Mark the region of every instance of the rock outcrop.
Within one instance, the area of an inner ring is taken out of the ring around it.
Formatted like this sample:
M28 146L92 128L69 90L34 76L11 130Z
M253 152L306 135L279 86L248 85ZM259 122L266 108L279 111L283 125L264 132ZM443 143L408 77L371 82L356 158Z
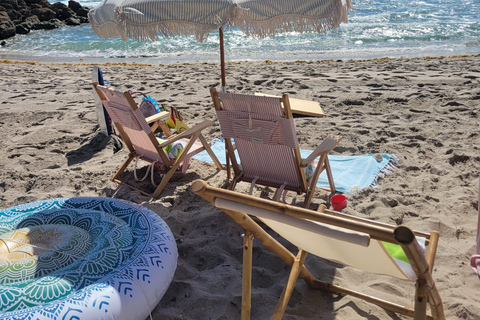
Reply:
M70 0L68 6L59 2L51 4L46 0L0 0L0 40L6 39L19 34L26 34L33 30L38 30L42 29L46 30L53 29L67 25L79 25L83 23L88 23L88 14L89 8L81 6L77 1Z

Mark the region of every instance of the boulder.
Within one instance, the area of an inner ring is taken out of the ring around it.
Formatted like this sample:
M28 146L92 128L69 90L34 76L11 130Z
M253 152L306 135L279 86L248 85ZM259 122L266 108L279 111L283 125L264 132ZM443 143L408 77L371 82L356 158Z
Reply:
M55 18L56 18L56 13L52 9L46 8L36 8L31 11L32 15L36 15L40 21L49 21Z
M88 16L89 9L87 8L81 7L83 8L79 9L76 13L79 17L83 17L87 18Z
M88 17L89 8L81 6L78 2L71 0L70 0L68 4L68 7L72 10L80 17Z
M84 23L88 23L88 14L89 8L81 6L77 1L70 0L68 6L60 2L50 4L49 0L0 0L0 40L14 36L17 34L25 34L37 29L47 30L69 25L75 26Z
M5 11L7 12L7 13L14 24L20 23L24 20L23 19L22 13L15 9L9 9Z
M77 16L77 18L82 24L85 23L89 23L89 21L88 17Z
M31 29L27 27L25 23L23 23L19 25L16 25L16 33L19 34L27 34L29 33Z
M6 39L10 37L15 36L16 32L16 29L14 24L8 15L5 11L1 12L0 13L0 40Z
M52 3L51 9L56 12L56 16L59 20L63 20L65 21L75 16L75 12L69 8L64 4L60 2L58 2L53 4Z
M36 15L32 16L31 16L25 19L25 21L20 24L16 26L16 30L17 34L26 34L35 29L37 25L39 25L41 22Z
M69 26L76 26L81 24L80 20L79 20L75 18L71 17L65 20L65 24Z
M16 24L18 20L18 23L22 22L23 18L21 13L15 9L9 9L5 10L10 18L14 24Z
M33 4L37 4L41 2L43 0L24 0L27 6L31 6Z
M3 7L2 11L8 11L14 9L14 8L10 3L6 2L2 2L1 5L2 9Z
M32 16L31 11L29 7L21 7L18 11L22 17L23 21L24 20L29 17Z
M76 12L80 9L82 8L81 4L75 1L71 0L69 0L68 5L69 8L75 12Z
M35 25L33 29L38 30L50 30L65 26L65 23L55 18L48 21L41 21L39 24Z
M33 29L35 25L40 24L41 21L39 19L36 15L33 15L26 18L24 23L27 24L28 28Z

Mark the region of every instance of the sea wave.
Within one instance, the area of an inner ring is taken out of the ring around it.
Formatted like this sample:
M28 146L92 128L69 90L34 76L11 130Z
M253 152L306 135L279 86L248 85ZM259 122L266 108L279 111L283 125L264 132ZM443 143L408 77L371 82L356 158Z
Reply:
M449 0L414 1L374 0L354 0L355 9L349 13L349 24L342 24L340 28L323 34L290 32L259 40L248 37L237 29L225 31L226 61L252 60L257 61L267 60L279 61L303 59L310 60L335 59L362 59L380 57L403 57L480 53L480 23L478 19L480 8L478 1L466 0L461 1ZM117 39L103 40L94 33L89 24L76 27L68 27L47 31L34 31L27 35L19 35L6 40L6 45L0 48L0 58L9 55L35 57L40 60L56 58L65 60L86 59L107 59L146 60L154 62L218 62L219 43L218 32L212 32L204 43L198 43L194 37L176 37L154 41L140 42ZM102 2L91 0L83 0L79 2L84 6L93 7Z

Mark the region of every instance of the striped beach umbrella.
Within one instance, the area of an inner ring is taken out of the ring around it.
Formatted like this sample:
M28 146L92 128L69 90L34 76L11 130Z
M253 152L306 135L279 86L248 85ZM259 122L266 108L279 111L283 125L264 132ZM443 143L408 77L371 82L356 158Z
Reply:
M322 33L339 27L342 22L347 23L348 10L353 9L351 0L106 0L89 12L89 19L93 30L99 37L107 39L114 37L119 37L141 41L150 40L156 40L160 37L169 37L183 35L194 35L198 41L203 42L210 32L218 29L220 34L220 51L222 86L225 87L225 65L223 39L223 29L238 28L250 36L262 38L289 31Z

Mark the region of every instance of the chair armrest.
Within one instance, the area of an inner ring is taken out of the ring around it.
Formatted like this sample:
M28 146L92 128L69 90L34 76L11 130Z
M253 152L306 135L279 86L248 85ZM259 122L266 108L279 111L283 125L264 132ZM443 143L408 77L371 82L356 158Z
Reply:
M164 111L159 113L158 113L149 117L145 118L146 122L149 124L156 121L163 119L169 116L171 114L168 112Z
M309 157L308 157L301 163L301 167L305 167L311 164L317 157L322 155L327 154L333 150L336 146L343 138L342 136L329 136L315 149Z
M203 122L202 122L187 130L178 135L171 137L165 142L160 144L159 146L163 148L164 147L174 142L183 138L188 138L193 135L200 132L214 124L214 120L207 120Z

